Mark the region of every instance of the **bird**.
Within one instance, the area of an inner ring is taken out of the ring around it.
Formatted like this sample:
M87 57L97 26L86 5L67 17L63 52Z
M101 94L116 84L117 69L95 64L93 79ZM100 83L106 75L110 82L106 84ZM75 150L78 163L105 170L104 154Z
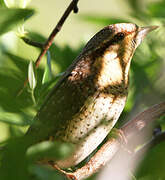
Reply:
M59 80L48 95L43 104L37 113L32 124L26 133L25 137L33 137L32 144L48 140L64 142L73 144L75 147L72 154L67 158L63 160L55 160L51 159L58 167L65 168L74 166L81 162L93 152L103 141L115 125L121 114L124 108L128 94L129 80L129 71L132 57L136 49L147 34L157 28L157 26L152 26L140 27L132 23L119 23L117 24L108 25L94 35L88 42L77 57Z

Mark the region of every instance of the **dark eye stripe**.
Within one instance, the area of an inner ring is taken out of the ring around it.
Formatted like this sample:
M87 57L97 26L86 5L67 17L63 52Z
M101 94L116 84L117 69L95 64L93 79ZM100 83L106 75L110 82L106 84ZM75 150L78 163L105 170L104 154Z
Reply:
M113 38L102 44L101 45L96 51L98 52L96 53L95 52L95 56L97 54L98 56L102 55L107 48L111 45L116 44L122 40L124 39L125 35L123 32L120 32L116 34Z

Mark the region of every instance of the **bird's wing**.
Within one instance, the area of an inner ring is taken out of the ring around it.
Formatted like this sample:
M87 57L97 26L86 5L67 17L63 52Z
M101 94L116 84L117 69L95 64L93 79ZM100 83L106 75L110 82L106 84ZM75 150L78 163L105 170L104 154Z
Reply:
M93 84L90 80L90 76L85 74L90 72L89 70L91 67L91 57L88 55L82 57L82 55L78 56L75 62L69 67L65 73L57 83L51 92L48 96L43 105L38 112L34 119L34 121L27 133L27 135L33 136L33 138L37 141L44 140L42 139L47 139L50 135L55 134L59 131L64 128L65 129L75 114L79 113L85 102L89 95L88 89L92 90Z
M92 92L92 88L94 88L93 80L92 82L93 75L89 73L91 73L91 69L94 59L93 55L95 50L100 46L99 44L108 38L112 32L111 32L109 28L105 28L100 31L94 36L91 39L84 48L79 55L69 67L51 91L46 99L44 103L38 112L34 120L34 122L28 130L27 134L33 134L34 136L38 136L42 139L49 136L49 134L52 134L58 131L58 128L61 128L63 123L64 127L67 127L67 123L71 120L75 114L79 112L83 105L85 101ZM67 80L70 78L74 79L71 81ZM76 75L78 78L76 79ZM89 92L90 89L90 94Z
M85 46L80 53L73 62L68 68L60 79L56 84L52 90L49 94L46 100L46 101L50 98L52 93L54 93L59 87L62 81L64 81L70 74L79 61L81 61L81 59L86 57L87 56L88 56L100 47L100 44L107 40L112 35L113 31L109 26L108 26L104 28L95 34L88 42ZM44 104L43 105L44 107Z

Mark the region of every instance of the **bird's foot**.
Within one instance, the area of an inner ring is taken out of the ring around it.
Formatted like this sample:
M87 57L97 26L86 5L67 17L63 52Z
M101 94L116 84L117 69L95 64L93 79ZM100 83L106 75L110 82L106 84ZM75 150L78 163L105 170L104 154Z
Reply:
M69 180L78 180L75 176L75 175L71 173L67 173L67 171L65 175Z
M120 141L124 143L122 144L127 144L128 141L127 140L122 130L115 128L113 128L108 136L108 138L114 137L115 138L119 138Z
M73 173L64 171L64 170L57 166L54 162L55 161L49 161L48 164L53 168L57 170L62 174L69 180L77 180L77 179Z
M116 138L120 138L119 139L121 143L121 146L124 150L130 154L134 153L132 151L128 149L126 145L128 144L128 141L122 130L115 128L113 128L112 131L111 131L109 136L108 137L108 138L112 137Z

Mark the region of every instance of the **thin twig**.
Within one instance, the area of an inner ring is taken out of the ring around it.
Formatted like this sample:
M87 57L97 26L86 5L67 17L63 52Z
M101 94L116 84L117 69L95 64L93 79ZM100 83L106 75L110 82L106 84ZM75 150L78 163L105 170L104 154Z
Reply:
M125 137L122 139L120 138L113 139L115 138L110 138L97 152L90 160L87 164L82 167L78 169L74 172L72 174L76 179L81 180L86 178L98 171L98 169L99 169L105 165L108 161L112 159L118 150L120 149L121 145L125 143L125 138L128 142L131 141L132 137L132 136L137 135L140 131L145 130L148 126L150 124L156 120L160 117L164 115L165 115L165 102L163 102L159 104L153 106L141 113L131 120L125 125L121 128L121 130ZM120 131L118 134L121 137Z
M59 21L56 26L53 30L49 37L48 38L45 44L43 49L37 59L35 63L36 68L38 67L42 58L46 53L47 51L50 47L53 42L54 39L57 34L61 29L65 21L73 9L75 13L75 6L77 9L77 4L79 0L73 0L65 11L63 15Z
M42 58L46 53L52 44L54 39L57 34L61 29L65 21L71 12L74 11L74 13L77 13L78 11L78 7L77 5L79 0L72 0L72 1L67 8L57 24L49 36L47 40L44 45L41 45L39 42L38 45L35 41L35 43L31 41L27 41L29 40L25 38L23 40L27 43L31 44L29 45L39 46L37 47L42 46L42 49L36 61L35 60L35 65L36 69L37 69L40 63ZM24 89L28 82L27 78L24 83L24 85L23 87ZM23 89L22 89L18 92L17 96L18 96L22 93Z
M26 44L39 48L43 49L44 45L44 44L34 41L31 40L25 37L21 37L21 38Z

